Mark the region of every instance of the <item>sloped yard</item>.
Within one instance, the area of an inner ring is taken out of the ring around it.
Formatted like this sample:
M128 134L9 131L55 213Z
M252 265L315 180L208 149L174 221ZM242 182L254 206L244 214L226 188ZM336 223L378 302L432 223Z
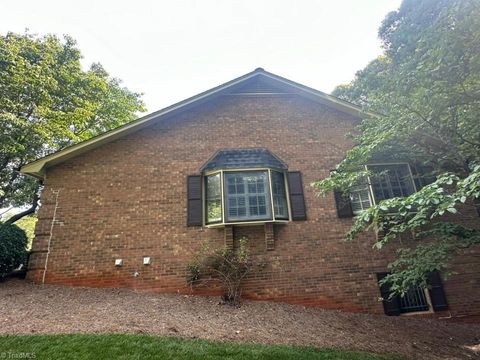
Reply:
M17 279L0 284L0 334L106 333L135 333L251 343L303 345L380 353L398 353L413 359L451 359L480 358L477 354L465 347L480 344L480 326L414 318L404 318L348 313L267 302L246 302L238 309L218 304L218 298L150 294L127 290L74 288L47 285L41 286L30 284Z

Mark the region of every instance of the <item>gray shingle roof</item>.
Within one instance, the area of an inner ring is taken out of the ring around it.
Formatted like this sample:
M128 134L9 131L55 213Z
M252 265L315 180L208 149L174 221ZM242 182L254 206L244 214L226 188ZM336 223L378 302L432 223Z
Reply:
M270 168L286 170L287 168L286 164L274 155L268 150L264 148L253 148L248 149L232 149L220 150L206 163L202 166L201 171L208 171L224 169L247 168Z

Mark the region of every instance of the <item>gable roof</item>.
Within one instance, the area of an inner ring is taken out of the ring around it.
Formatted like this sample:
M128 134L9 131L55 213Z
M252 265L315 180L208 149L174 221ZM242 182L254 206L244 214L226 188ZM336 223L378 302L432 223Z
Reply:
M223 169L256 168L273 168L282 170L286 170L287 168L286 164L268 150L264 148L244 148L242 149L226 149L217 151L200 169L202 171L209 171Z
M106 132L51 154L25 165L20 169L22 173L43 179L47 168L61 163L71 158L143 128L161 119L189 109L194 106L212 99L217 96L226 94L237 95L296 94L314 100L337 110L361 118L369 117L373 114L366 113L359 107L335 97L268 72L261 68L257 68L253 71L223 84L167 107L142 117Z

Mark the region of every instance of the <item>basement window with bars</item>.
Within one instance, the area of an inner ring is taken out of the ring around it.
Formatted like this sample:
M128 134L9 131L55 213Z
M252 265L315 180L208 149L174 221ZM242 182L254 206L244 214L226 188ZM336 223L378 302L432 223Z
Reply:
M426 292L424 288L418 287L410 290L402 297L400 297L400 311L403 313L415 312L428 311L429 309Z
M390 283L384 283L379 286L384 309L386 315L392 316L410 313L420 313L428 311L442 311L448 309L448 306L441 277L438 271L433 271L428 278L428 289L420 287L415 287L402 296L398 295L391 297ZM384 272L380 273L377 273L377 280L379 282L389 274L388 272Z

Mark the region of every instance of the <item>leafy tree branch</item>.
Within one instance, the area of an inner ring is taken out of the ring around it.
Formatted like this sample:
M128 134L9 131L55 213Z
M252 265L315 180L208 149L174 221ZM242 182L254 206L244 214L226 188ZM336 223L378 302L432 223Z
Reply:
M8 33L0 38L0 208L11 207L22 207L30 205L28 209L12 217L9 221L13 222L35 211L38 205L38 185L35 180L21 175L18 171L22 165L123 124L136 118L138 112L146 111L140 95L122 86L121 81L110 76L100 64L92 64L88 70L83 70L80 61L82 56L73 39L66 35L62 40L53 35L38 36L27 33L23 34Z
M411 238L407 248L399 250L397 259L390 264L393 274L385 278L396 292L403 293L410 287L425 284L429 272L447 269L452 260L462 249L479 245L479 231L468 226L476 215L472 208L477 207L480 196L480 62L480 9L476 0L404 0L399 9L387 15L378 32L384 48L384 53L359 72L351 83L337 87L333 94L379 115L363 120L353 135L354 146L328 177L313 184L321 196L333 190L340 190L347 194L370 175L364 164L379 162L404 162L430 169L430 173L437 180L408 197L383 200L356 216L347 238L352 241L365 231L373 230L379 235L374 247L380 249L391 242L403 248L401 237Z

